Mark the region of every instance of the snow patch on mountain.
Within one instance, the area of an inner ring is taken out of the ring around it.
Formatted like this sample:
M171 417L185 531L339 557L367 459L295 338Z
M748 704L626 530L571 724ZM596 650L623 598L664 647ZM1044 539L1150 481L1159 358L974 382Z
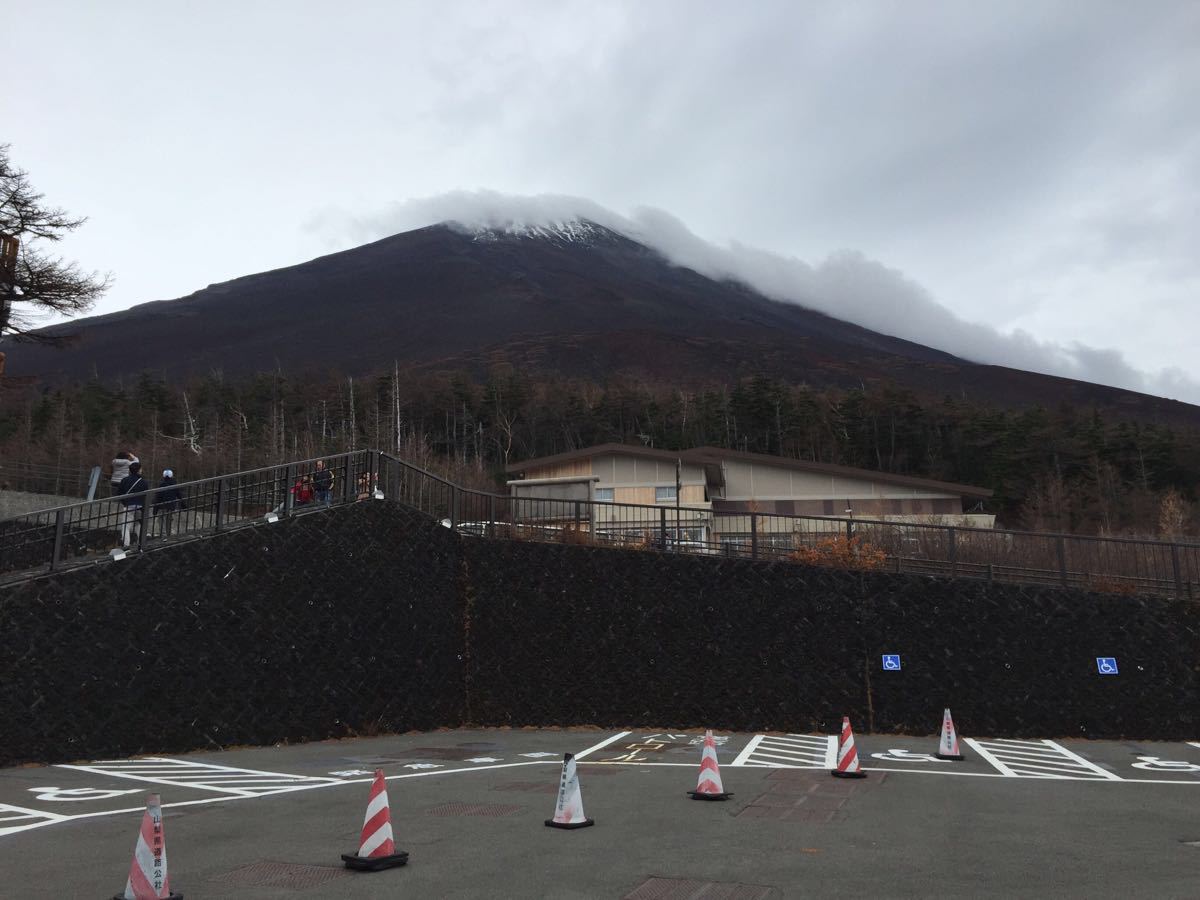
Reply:
M553 243L591 246L612 240L615 232L584 219L569 219L542 223L508 222L502 226L459 223L445 223L464 230L471 235L474 241L486 243L499 241L507 237L548 241Z

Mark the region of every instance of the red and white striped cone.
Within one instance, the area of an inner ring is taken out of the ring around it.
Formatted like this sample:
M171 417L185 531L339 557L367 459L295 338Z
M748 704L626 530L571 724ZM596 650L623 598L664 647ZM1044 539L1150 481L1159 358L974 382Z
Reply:
M713 801L725 800L732 794L724 791L718 764L715 740L711 730L706 730L704 738L698 783L696 790L688 793L693 799Z
M395 849L390 821L390 811L383 770L377 768L372 786L363 826L358 854L345 854L341 856L347 868L362 871L377 871L407 864L409 853Z
M830 772L834 777L847 778L865 778L867 773L862 771L855 746L854 737L849 718L843 716L841 733L839 739L836 768Z
M938 752L935 754L937 759L962 761L964 758L960 750L958 735L951 716L951 710L945 707Z
M564 759L555 811L553 818L545 820L545 826L563 829L576 829L594 825L594 820L586 817L584 813L576 763L572 754L566 753Z
M114 896L113 900L182 900L182 895L173 893L169 890L167 860L163 828L160 795L151 793L147 798L147 808L143 817L133 856L130 872L124 892Z

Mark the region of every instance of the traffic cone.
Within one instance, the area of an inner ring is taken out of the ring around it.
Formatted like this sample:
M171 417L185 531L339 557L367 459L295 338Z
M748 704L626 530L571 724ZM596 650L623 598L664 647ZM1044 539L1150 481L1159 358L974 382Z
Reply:
M950 708L945 708L938 752L935 754L937 759L962 761L964 758L960 751L958 736L951 715Z
M564 759L555 811L553 818L545 820L545 826L564 829L575 829L594 825L594 820L585 817L575 759L572 754L566 753Z
M341 854L346 868L362 871L376 871L406 865L409 854L404 851L397 852L394 845L386 783L382 769L376 769L363 824L358 854Z
M151 793L147 798L147 808L142 821L124 894L114 895L113 900L182 900L182 895L171 892L168 883L168 870L162 819L160 795Z
M848 717L843 717L841 732L839 740L836 767L831 773L834 777L849 778L865 778L867 773L861 770L855 745L853 732Z
M732 794L724 791L718 764L715 740L711 730L706 730L704 738L698 783L696 790L692 792L688 792L694 800L706 800L710 801L725 800Z

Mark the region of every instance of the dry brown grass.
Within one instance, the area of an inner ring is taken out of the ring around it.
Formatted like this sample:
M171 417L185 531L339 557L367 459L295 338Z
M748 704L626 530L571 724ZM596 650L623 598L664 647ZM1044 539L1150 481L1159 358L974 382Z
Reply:
M848 538L842 534L820 539L815 545L798 547L787 557L791 560L807 564L836 568L867 570L879 570L885 567L887 557L884 550L862 541L858 537Z

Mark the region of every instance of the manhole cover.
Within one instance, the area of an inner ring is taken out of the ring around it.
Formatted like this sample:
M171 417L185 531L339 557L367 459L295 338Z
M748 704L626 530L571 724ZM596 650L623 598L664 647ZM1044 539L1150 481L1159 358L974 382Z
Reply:
M622 900L694 900L760 900L771 896L773 890L767 886L739 883L726 883L688 879L657 877L650 877Z
M349 870L342 867L318 866L270 861L259 861L212 878L211 881L240 886L267 886L298 889L304 889L320 885L349 874Z
M473 804L453 802L427 809L425 814L442 817L459 817L464 816L487 817L505 817L514 815L522 811L523 807L517 805L499 804Z

